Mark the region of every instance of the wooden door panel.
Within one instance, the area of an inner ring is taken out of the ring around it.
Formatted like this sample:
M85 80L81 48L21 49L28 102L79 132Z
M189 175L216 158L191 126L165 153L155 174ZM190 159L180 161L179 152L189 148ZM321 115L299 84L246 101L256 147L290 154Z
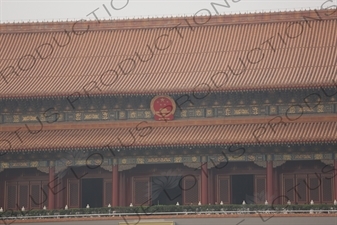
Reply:
M264 203L266 199L266 176L264 175L256 175L254 178L254 198L255 204L264 204Z
M183 197L183 204L186 205L192 204L195 205L200 201L200 193L199 180L197 176L190 175L186 175L188 176L183 177L182 181L183 185L182 191Z
M148 177L134 177L133 180L133 195L132 200L133 198L133 203L135 206L138 205L148 205L151 203L150 194L150 182Z
M217 182L217 201L219 204L222 200L223 204L230 204L230 177L228 176L224 176L218 175Z
M68 180L68 202L68 207L76 208L80 208L80 191L79 193L80 188L79 181L77 180Z

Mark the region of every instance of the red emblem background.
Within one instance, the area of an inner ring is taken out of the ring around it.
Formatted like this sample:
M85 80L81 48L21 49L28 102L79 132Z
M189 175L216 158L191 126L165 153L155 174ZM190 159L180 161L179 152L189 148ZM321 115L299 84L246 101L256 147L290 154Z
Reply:
M171 97L167 96L155 96L151 101L151 110L154 115L154 119L156 120L163 121L173 120L174 118L174 114L176 109L176 105L174 100Z

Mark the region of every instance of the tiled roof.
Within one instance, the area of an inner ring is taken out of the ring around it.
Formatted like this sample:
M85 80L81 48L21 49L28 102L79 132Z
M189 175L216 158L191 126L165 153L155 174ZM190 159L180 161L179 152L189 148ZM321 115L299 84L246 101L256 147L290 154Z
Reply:
M200 145L219 144L231 144L236 143L252 145L263 144L311 143L336 143L337 137L337 122L311 122L306 123L288 123L285 125L281 124L274 126L274 130L270 128L267 124L250 124L228 125L187 126L173 127L155 127L142 130L139 129L146 126L146 124L132 129L119 128L115 129L92 129L86 130L82 129L74 130L52 130L42 131L36 134L18 131L16 136L13 132L2 132L2 140L8 140L13 148L9 151L18 151L53 150L88 148L101 148L107 145L117 148L123 145L131 147L172 146ZM5 151L8 146L3 142L0 150ZM132 134L135 138L135 142L132 136ZM117 141L119 137L121 142Z
M266 89L300 88L326 86L333 86L333 79L337 80L336 74L337 48L337 12L327 16L325 11L320 11L320 16L325 20L305 22L302 17L307 15L313 18L318 18L315 12L283 13L278 22L267 22L267 18L278 13L259 15L264 18L263 22L247 24L247 16L243 15L234 17L218 16L214 22L200 26L188 27L183 19L163 19L156 28L151 27L151 18L141 27L130 29L112 29L98 26L82 35L72 33L70 23L63 26L70 28L68 35L64 32L55 32L51 29L42 29L49 24L34 24L35 30L21 33L2 26L5 31L0 36L1 49L0 54L0 71L6 80L0 75L0 98L64 96L77 92L84 96L86 89L88 94L97 95L141 94L166 94L199 91L223 91L232 91ZM233 75L229 68L233 68L237 74L241 71L240 57L246 65L246 71L239 76ZM235 18L232 23L221 22L228 18ZM176 25L166 27L165 21L169 24L177 20ZM64 47L58 47L56 41L61 45L69 44ZM130 73L122 76L123 70ZM184 24L173 30L179 23ZM166 50L158 50L168 46ZM252 50L258 48L262 50ZM117 75L112 70L117 71Z

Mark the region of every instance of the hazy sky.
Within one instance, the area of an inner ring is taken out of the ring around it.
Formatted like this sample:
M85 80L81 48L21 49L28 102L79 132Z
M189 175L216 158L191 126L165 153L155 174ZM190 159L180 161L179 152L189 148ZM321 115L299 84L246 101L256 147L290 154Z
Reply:
M193 15L201 9L208 9L213 15L217 13L210 3L226 4L226 0L107 0L103 1L99 0L95 1L93 0L0 0L0 19L2 23L10 22L33 21L71 20L88 19L95 19L94 12L98 18L103 19L114 18L155 17L189 15ZM337 5L337 0L227 0L229 7L216 6L218 13L225 14L244 12L279 11L309 9L319 9L324 4L325 9L330 6Z

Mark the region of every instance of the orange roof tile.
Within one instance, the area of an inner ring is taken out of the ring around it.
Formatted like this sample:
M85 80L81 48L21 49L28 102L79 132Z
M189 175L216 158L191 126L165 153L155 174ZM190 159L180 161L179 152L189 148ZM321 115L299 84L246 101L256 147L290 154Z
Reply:
M327 16L326 11L318 11L323 21L303 22L303 16L318 17L314 11L304 12L273 13L212 17L209 23L202 26L195 25L191 19L192 28L182 19L160 19L119 22L114 28L113 21L101 23L95 26L90 23L93 28L82 35L76 35L71 31L72 23L50 23L0 25L2 32L0 36L1 49L0 54L0 98L67 96L73 93L101 95L138 94L167 94L200 91L224 91L317 87L322 86L333 86L333 79L337 80L336 61L337 12ZM240 57L247 67L243 74L236 76L228 69L231 68L239 72L241 68ZM68 33L54 31L67 28ZM85 28L87 24L78 24L78 28ZM69 42L68 46L60 47L56 45L64 45ZM137 53L141 56L142 60L149 60L143 63ZM177 29L171 29L180 23ZM123 23L127 26L121 29ZM18 31L20 25L23 31Z
M164 127L155 127L149 132L150 129L145 130L127 129L123 128L113 129L69 130L54 130L42 131L37 134L32 134L28 132L17 132L20 139L12 132L2 132L2 140L8 140L8 143L2 142L0 149L3 151L8 149L8 144L10 141L12 147L11 151L42 150L55 149L60 150L64 149L87 148L101 148L108 144L112 147L122 147L123 144L132 147L171 146L198 145L221 144L231 144L236 143L253 145L260 144L275 144L298 143L336 143L337 137L337 122L322 122L308 123L287 123L286 126L280 124L274 127L275 132L265 124L216 125L198 126ZM146 124L142 124L139 129L145 127ZM135 138L135 142L131 134L131 132ZM117 140L120 138L121 142Z

